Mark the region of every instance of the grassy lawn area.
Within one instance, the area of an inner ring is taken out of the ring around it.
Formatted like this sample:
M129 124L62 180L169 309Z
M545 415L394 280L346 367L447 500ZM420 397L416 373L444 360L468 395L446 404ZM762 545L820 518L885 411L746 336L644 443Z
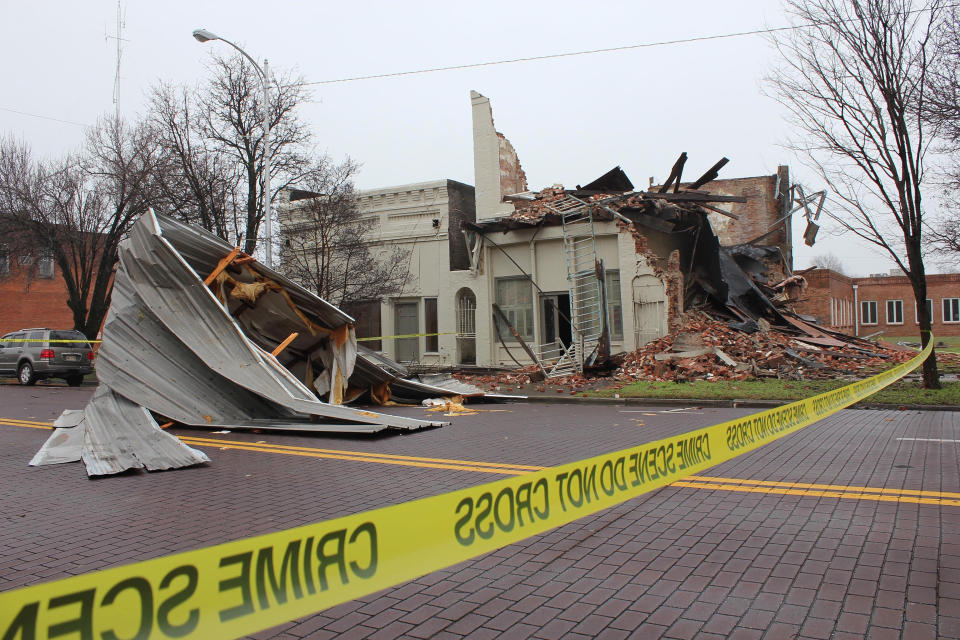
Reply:
M760 379L744 381L695 381L688 383L641 381L631 383L619 389L606 389L586 392L582 395L593 397L613 397L616 393L622 398L657 398L730 400L734 399L777 400L793 401L808 397L843 386L849 382L838 380L822 380L796 381L773 379ZM890 386L867 399L867 401L896 404L960 405L960 382L944 382L941 390L921 390L919 382L905 382L901 381Z

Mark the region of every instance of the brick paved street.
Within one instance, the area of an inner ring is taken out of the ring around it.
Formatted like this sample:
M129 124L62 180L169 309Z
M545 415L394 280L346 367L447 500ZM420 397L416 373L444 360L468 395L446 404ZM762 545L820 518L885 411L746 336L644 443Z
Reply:
M699 479L669 487L449 569L256 635L260 638L589 638L960 638L960 449L960 414L946 412L847 411L716 467ZM682 432L752 412L748 409L667 410L660 408L558 404L485 405L479 415L455 417L451 427L407 435L369 438L176 431L181 435L225 441L205 448L213 463L200 468L89 480L78 464L36 469L25 465L49 433L16 421L50 421L64 408L82 408L91 388L0 386L0 590L281 529L498 479L499 474L457 469L222 449L237 441L367 453L544 466L566 462ZM390 408L406 415L427 416L421 408Z

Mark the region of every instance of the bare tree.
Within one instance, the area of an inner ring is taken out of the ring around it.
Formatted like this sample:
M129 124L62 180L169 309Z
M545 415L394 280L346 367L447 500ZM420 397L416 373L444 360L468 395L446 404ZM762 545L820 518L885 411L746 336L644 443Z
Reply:
M96 336L109 307L113 273L119 243L135 220L146 211L152 199L159 153L150 129L142 124L128 125L118 120L104 119L88 131L82 153L54 162L34 161L27 146L9 139L0 142L0 207L8 221L21 235L21 250L27 246L49 252L59 267L68 293L67 303L73 314L74 327L92 338Z
M841 260L841 259L834 254L830 253L827 253L816 256L811 259L811 264L819 268L828 269L840 274L845 274L845 269Z
M338 306L361 302L378 300L401 293L410 282L410 262L411 250L396 246L390 248L377 244L359 210L351 178L357 166L348 160L338 165L325 164L317 169L308 185L313 196L291 205L281 254L283 271L290 277L326 300Z
M928 233L934 245L934 250L943 255L952 258L952 267L956 268L956 261L957 254L960 254L960 220L947 218L940 221L938 225Z
M156 174L158 181L158 197L155 208L189 223L196 224L226 240L238 242L246 231L246 221L238 219L237 192L241 176L237 166L232 159L210 149L200 134L196 91L161 83L153 89L150 99L150 120L163 153L163 162Z
M308 127L296 117L296 107L309 96L302 79L285 72L278 78L272 93L272 104L264 106L261 79L249 61L238 54L231 57L212 56L210 84L198 95L198 131L211 150L229 158L240 167L240 178L244 216L244 251L252 255L257 245L259 227L269 209L264 202L264 157L265 145L264 108L269 111L270 132L269 141L273 180L272 201L281 189L304 182L316 168L310 143L311 135Z
M936 130L943 143L941 149L949 159L939 177L943 188L943 201L945 212L931 225L930 238L935 252L954 260L960 252L960 224L957 220L957 212L960 207L960 13L955 5L949 11L936 32L936 44L937 54L932 63L931 69L932 87L923 114L927 123Z
M942 0L916 4L910 0L788 0L787 7L795 28L776 37L775 43L782 56L782 66L768 78L778 99L787 108L801 137L792 142L845 204L845 215L835 217L847 231L884 249L910 279L917 304L922 343L925 347L931 336L931 317L925 301L927 294L922 240L924 228L922 195L926 185L923 165L932 139L921 116L930 92L930 64L934 53L933 34L942 16ZM935 353L923 364L923 385L928 388L940 388Z

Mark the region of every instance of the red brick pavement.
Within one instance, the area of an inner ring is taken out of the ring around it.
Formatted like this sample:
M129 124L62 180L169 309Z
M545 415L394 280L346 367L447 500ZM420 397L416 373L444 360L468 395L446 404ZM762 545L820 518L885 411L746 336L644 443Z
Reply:
M960 638L960 507L937 505L670 487L454 567L252 636L256 638L838 638ZM47 434L43 431L0 425L0 590L289 527L489 481L490 474L207 449L214 461L203 468L88 480L77 464L33 470L25 465ZM505 405L509 411L456 418L452 427L404 436L360 438L233 434L216 437L361 451L543 465L565 462L720 421L749 411L720 409L645 416L636 408L563 405ZM958 492L960 488L958 444L896 440L900 438L959 438L960 414L933 412L847 411L711 470L709 475L744 479ZM44 409L43 389L0 386L0 417L48 419L82 395L57 395L60 406Z

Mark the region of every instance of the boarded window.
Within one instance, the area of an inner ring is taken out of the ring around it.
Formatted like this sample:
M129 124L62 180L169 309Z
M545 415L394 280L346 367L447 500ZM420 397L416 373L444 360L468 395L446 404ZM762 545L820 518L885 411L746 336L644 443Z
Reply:
M53 278L54 274L54 260L52 252L49 250L42 250L39 255L37 270L37 276L40 278Z

